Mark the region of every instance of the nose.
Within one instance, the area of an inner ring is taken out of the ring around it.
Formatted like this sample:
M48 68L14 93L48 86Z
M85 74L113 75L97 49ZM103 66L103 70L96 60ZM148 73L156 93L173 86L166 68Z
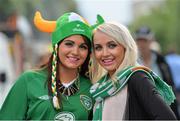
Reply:
M72 51L72 54L77 55L79 54L79 50L78 46L75 46Z
M106 47L104 48L103 49L102 55L105 56L109 56L109 52L107 48Z

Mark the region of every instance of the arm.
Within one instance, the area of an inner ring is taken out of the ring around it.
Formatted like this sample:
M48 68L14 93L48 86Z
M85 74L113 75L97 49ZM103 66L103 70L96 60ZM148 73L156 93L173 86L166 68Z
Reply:
M151 119L157 119L155 120L162 119L160 120L167 119L165 120L172 119L170 120L176 119L175 115L174 114L170 108L163 100L159 94L155 87L148 76L145 73L141 72L137 72L133 74L129 81L129 84L133 91L137 97L137 99L141 105L142 107L149 116L153 118Z
M27 86L25 82L25 77L22 75L16 82L11 89L6 98L3 105L2 106L0 112L0 120L14 120L12 119L17 120L21 120L25 119L26 112L27 108Z

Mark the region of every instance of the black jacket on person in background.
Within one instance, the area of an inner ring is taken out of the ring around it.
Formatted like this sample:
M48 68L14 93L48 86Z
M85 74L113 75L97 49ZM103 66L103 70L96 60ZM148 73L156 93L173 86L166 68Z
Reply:
M170 70L170 68L165 59L165 57L154 51L151 51L156 55L157 59L156 57L156 62L159 68L162 75L162 79L169 85L173 88L174 93L176 93L175 88L174 82L172 74ZM179 118L180 120L180 118L178 110L178 104L176 99L174 102L174 103L171 104L171 108L175 114L178 120Z

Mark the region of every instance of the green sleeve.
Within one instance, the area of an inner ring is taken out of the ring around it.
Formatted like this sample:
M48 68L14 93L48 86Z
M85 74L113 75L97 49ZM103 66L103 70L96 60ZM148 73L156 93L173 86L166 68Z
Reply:
M15 83L8 94L1 108L0 113L0 120L13 120L11 119L20 120L25 119L27 107L27 99L28 101L27 94L27 90L26 79L26 75L24 74L23 73Z

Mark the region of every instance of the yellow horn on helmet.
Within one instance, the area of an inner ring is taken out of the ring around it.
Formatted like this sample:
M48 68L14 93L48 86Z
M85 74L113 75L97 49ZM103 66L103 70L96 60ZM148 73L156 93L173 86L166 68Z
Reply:
M41 31L43 32L47 32L50 33L54 31L56 27L56 21L48 21L43 19L40 12L38 10L35 14L34 19L34 23L37 28Z

